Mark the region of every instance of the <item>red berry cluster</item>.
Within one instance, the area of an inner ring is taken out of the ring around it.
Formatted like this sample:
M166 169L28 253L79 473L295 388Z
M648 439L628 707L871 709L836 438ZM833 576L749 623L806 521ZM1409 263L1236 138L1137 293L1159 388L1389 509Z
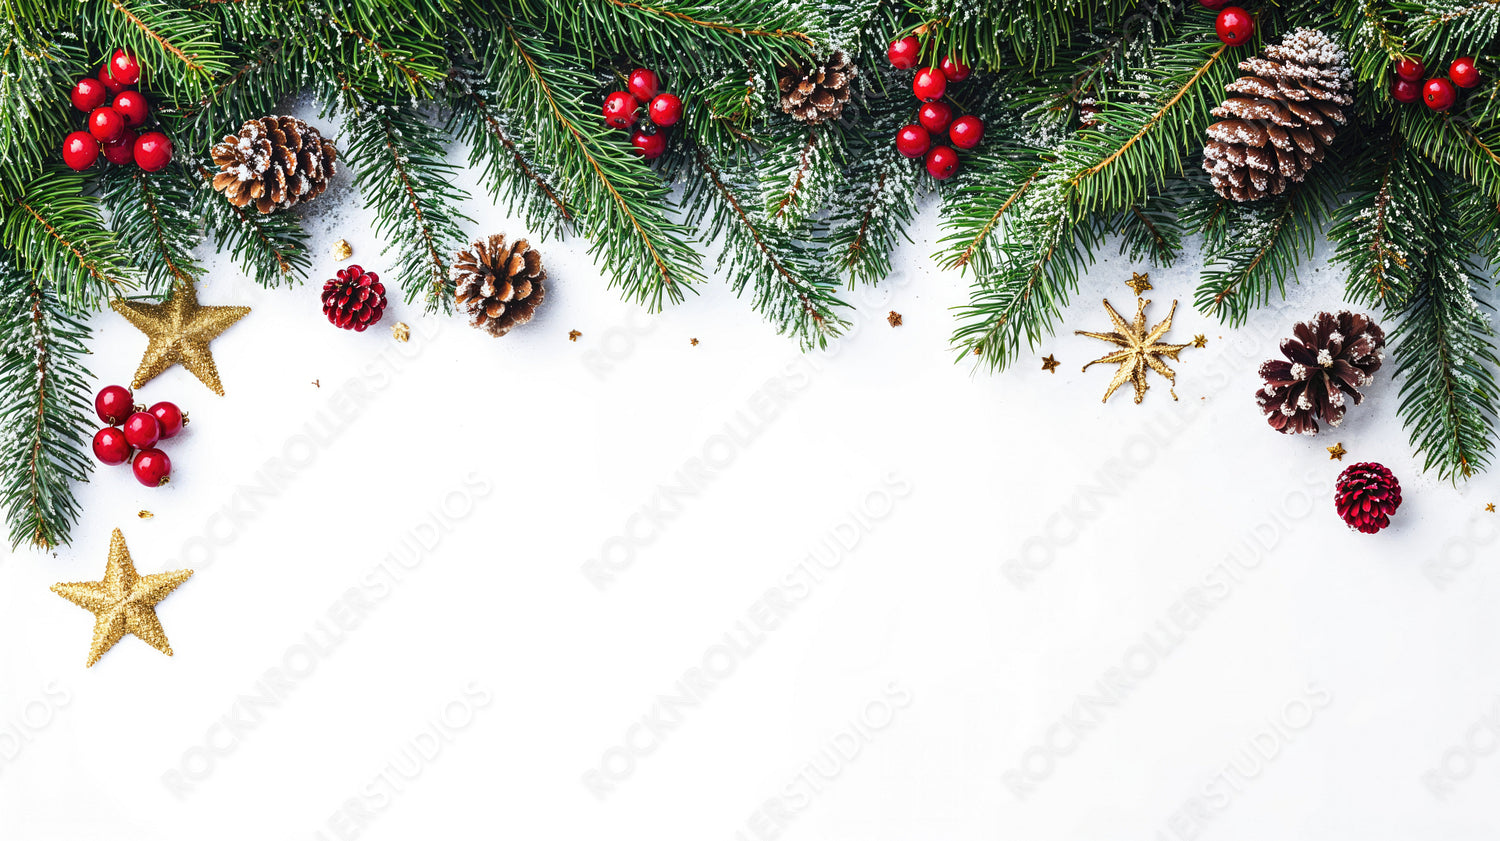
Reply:
M934 179L944 180L956 174L959 163L958 149L967 150L975 148L982 141L985 125L976 115L958 116L954 107L943 100L949 82L960 82L970 77L971 69L950 55L943 59L938 67L925 67L917 70L913 82L913 94L923 103L918 110L916 123L906 125L898 130L895 143L899 153L909 158L925 157L926 170ZM888 58L893 67L903 70L915 68L920 58L920 43L914 35L891 42L888 48ZM934 143L934 136L941 138L945 133L950 144Z
M1457 88L1474 88L1480 83L1481 78L1473 57L1463 56L1450 63L1448 76L1431 78L1421 83L1427 72L1422 60L1406 56L1395 64L1395 78L1392 84L1391 95L1398 102L1405 104L1415 103L1420 97L1432 111L1446 111L1456 103L1458 96Z
M149 107L145 95L133 88L140 78L141 69L135 55L117 49L95 77L85 77L79 80L70 94L73 106L87 115L87 130L71 132L64 140L63 157L65 164L77 172L91 168L101 153L111 163L122 165L133 162L145 172L155 172L165 167L172 159L173 149L170 139L158 130L138 134L136 129L144 125L149 117Z
M630 142L633 148L647 160L655 160L666 151L666 135L661 130L676 125L682 117L683 107L681 100L675 94L659 92L658 75L650 69L638 68L628 76L627 91L612 92L604 101L602 112L606 123L613 127L630 130ZM640 116L642 102L647 103L645 117Z
M99 391L95 399L96 413L108 426L95 433L92 444L93 452L99 461L108 465L117 465L131 459L133 449L132 469L137 481L149 487L157 487L168 483L172 462L163 451L156 448L157 443L176 436L188 422L188 416L171 402L161 401L147 408L134 405L132 392L122 386L110 385Z

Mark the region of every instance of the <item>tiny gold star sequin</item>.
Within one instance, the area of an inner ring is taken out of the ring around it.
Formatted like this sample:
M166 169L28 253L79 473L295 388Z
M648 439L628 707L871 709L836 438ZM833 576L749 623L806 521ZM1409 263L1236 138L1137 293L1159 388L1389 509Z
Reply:
M1347 454L1347 450L1343 447L1341 441L1332 446L1325 448L1330 455L1330 460L1337 460L1341 461L1343 456Z
M1496 507L1495 503L1490 503L1485 506L1485 511L1493 513L1496 512Z
M116 299L110 303L112 308L149 337L148 346L132 383L132 388L139 388L172 366L180 364L221 397L224 392L209 345L210 341L251 311L249 307L237 306L200 306L192 283L176 283L167 301L157 304Z
M1207 343L1206 335L1202 334L1198 334L1194 337L1192 345L1196 348L1205 348Z
M1048 356L1044 357L1042 364L1043 370L1054 374L1060 362L1053 357L1055 356L1049 354Z
M96 582L60 583L52 587L53 592L96 615L95 626L87 663L90 667L127 634L133 634L170 657L172 651L154 610L155 606L193 574L193 570L176 570L142 577L136 572L121 530L114 529L112 535L104 579Z
M570 341L575 342L582 334L581 332L576 330L569 330L568 337Z
M887 320L891 327L896 327L901 326L903 322L902 315L892 309L887 316Z
M410 335L410 327L403 322L397 322L392 327L392 334L394 339L401 342L405 342L409 341Z
M1151 303L1150 299L1138 298L1138 310L1133 323L1127 323L1110 304L1107 299L1103 301L1106 311L1116 328L1116 332L1106 333L1074 331L1078 334L1117 344L1123 349L1108 354L1083 366L1083 371L1094 364L1119 364L1118 368L1103 398L1104 403L1126 381L1132 382L1135 389L1135 403L1141 403L1148 388L1147 371L1154 370L1175 385L1175 372L1163 362L1163 358L1177 360L1180 350L1188 346L1160 343L1160 339L1170 328L1177 303L1174 299L1169 315L1163 321L1148 330L1145 325L1144 309Z
M352 247L345 239L340 239L334 243L332 251L334 259L341 261L349 259L352 255Z
M1149 280L1149 274L1143 273L1133 273L1133 278L1125 283L1129 286L1138 298L1144 291L1148 291L1154 289Z
M696 338L690 338L690 344L695 347L699 345L699 340Z
M147 519L151 519L155 516L151 511L147 510L140 510L138 513L138 517L143 520Z

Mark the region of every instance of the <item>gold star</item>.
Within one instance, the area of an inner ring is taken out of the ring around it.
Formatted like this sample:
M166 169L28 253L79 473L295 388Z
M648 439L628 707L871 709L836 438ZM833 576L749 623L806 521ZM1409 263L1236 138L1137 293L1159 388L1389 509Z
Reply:
M1194 338L1192 343L1195 348L1205 348L1207 343L1206 335L1202 334L1197 334Z
M1330 455L1330 460L1337 460L1342 461L1342 457L1347 454L1347 450L1343 447L1341 442L1339 442L1334 445L1326 448Z
M689 343L693 346L697 346L699 344L699 340L696 338L691 338Z
M1496 512L1496 507L1495 503L1490 503L1485 506L1485 511L1490 513Z
M180 364L221 397L224 393L208 343L249 312L249 307L199 306L192 283L177 283L167 301L157 304L117 300L111 301L111 307L149 337L149 343L132 384L132 388L139 388L175 364Z
M392 327L392 334L394 339L401 342L408 342L410 338L410 327L403 322L397 322Z
M582 334L581 332L576 330L569 330L568 337L570 341L575 342Z
M1188 345L1163 344L1158 341L1170 328L1177 302L1173 301L1172 308L1165 320L1148 330L1145 326L1144 310L1152 301L1138 298L1138 310L1133 323L1127 324L1106 299L1103 303L1116 328L1116 332L1106 333L1079 331L1074 333L1114 343L1123 349L1106 355L1083 366L1083 371L1094 364L1107 363L1119 363L1118 368L1101 402L1106 402L1113 393L1128 380L1135 385L1135 403L1140 404L1149 386L1146 373L1148 369L1156 371L1175 385L1175 372L1162 361L1162 357L1178 360L1178 353Z
M1053 374L1060 363L1055 359L1054 356L1049 354L1049 355L1043 358L1042 369Z
M91 667L126 634L133 634L170 657L172 651L154 610L155 606L193 574L193 570L179 570L140 577L136 571L121 531L113 529L104 580L96 582L58 583L51 588L53 592L95 614L96 620L87 665Z
M892 309L887 316L887 320L891 327L897 327L902 325L902 315Z
M1133 273L1133 278L1125 283L1129 286L1138 298L1145 291L1154 289L1149 280L1149 274L1141 273Z

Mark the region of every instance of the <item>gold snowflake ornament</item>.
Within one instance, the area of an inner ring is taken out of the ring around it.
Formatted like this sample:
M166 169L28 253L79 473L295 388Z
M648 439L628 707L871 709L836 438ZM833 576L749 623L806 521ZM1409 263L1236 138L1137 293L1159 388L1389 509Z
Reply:
M1124 382L1131 381L1135 389L1135 403L1141 403L1148 388L1147 370L1154 370L1175 385L1175 373L1162 359L1178 360L1178 354L1187 344L1166 344L1159 341L1170 328L1177 303L1173 301L1171 310L1165 320L1147 330L1144 312L1151 299L1140 298L1134 323L1127 323L1105 298L1103 302L1106 310L1116 328L1116 332L1106 333L1074 331L1078 334L1113 343L1121 348L1083 366L1083 371L1095 364L1119 364L1118 368L1103 398L1104 403Z

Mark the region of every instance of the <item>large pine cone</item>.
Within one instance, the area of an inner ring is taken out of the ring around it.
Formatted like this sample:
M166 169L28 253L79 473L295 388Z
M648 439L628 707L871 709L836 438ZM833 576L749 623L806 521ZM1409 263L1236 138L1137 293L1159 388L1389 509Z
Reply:
M1374 374L1381 366L1385 341L1383 330L1368 317L1344 311L1335 316L1327 312L1321 313L1312 321L1296 324L1293 337L1281 341L1281 351L1287 360L1267 360L1258 371L1267 383L1255 396L1271 427L1283 433L1317 434L1319 417L1334 428L1341 424L1346 410L1345 394L1357 405L1363 400L1358 388L1372 383Z
M795 119L811 123L820 123L838 118L850 98L852 81L857 71L843 51L835 51L825 60L808 65L798 60L779 68L778 82L781 99L781 108Z
M1347 525L1363 533L1372 534L1388 527L1390 515L1394 513L1402 502L1400 483L1390 470L1377 463L1356 463L1343 471L1337 481L1335 499L1336 509Z
M508 247L504 235L493 235L472 244L469 250L460 251L450 271L456 287L456 304L471 317L471 326L485 330L495 337L502 336L515 326L529 321L545 296L545 274L539 253L530 247L526 239L518 239Z
M253 203L259 212L266 213L288 208L316 197L326 189L328 181L336 172L336 150L333 144L322 137L317 129L292 116L270 116L247 121L236 135L226 137L211 149L212 160L221 168L212 181L214 189L223 192L230 203L239 208Z
M1240 203L1283 193L1291 182L1301 182L1314 164L1323 160L1325 151L1347 119L1341 106L1352 105L1352 97L1346 91L1352 76L1343 50L1319 31L1300 28L1284 38L1282 44L1267 47L1263 55L1242 60L1238 69L1250 73L1225 87L1233 95L1210 113L1224 119L1208 127L1203 165L1219 195Z

